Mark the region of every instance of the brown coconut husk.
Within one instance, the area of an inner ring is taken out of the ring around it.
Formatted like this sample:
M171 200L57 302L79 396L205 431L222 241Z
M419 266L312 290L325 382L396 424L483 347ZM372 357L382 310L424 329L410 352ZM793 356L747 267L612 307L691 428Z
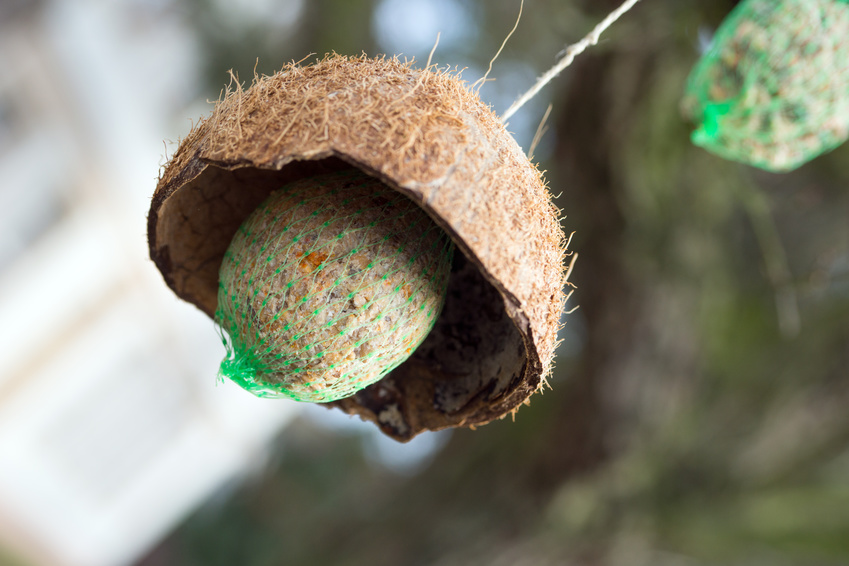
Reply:
M173 291L212 317L217 307L218 269L227 246L240 224L270 192L295 179L354 166L414 200L449 234L458 247L444 311L430 335L412 357L379 382L331 405L376 423L388 436L404 441L423 431L484 424L514 411L541 387L552 363L564 300L563 283L564 236L542 176L490 109L453 72L417 69L394 58L354 58L332 55L310 66L289 65L274 76L257 79L250 89L230 91L207 118L195 126L163 170L154 195L148 221L150 255Z

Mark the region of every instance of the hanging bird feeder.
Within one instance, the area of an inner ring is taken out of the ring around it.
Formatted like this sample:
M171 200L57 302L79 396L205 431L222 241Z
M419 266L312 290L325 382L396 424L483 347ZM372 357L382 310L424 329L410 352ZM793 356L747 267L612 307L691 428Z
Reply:
M206 119L196 125L164 168L154 195L148 221L150 255L173 291L217 321L228 349L221 373L259 395L323 402L376 423L387 435L406 441L422 431L483 424L513 412L541 387L551 367L564 301L564 236L542 176L490 109L454 73L415 68L394 58L351 58L333 55L309 66L289 65L276 75L259 79L248 89L229 92Z

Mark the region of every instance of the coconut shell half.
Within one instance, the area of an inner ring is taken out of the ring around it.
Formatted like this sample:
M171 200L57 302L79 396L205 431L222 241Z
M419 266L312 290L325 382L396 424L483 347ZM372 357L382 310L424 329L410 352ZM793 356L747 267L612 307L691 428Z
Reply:
M374 176L420 205L453 239L457 247L445 307L431 334L409 359L382 380L331 405L376 423L386 435L405 442L423 431L484 424L516 410L541 385L551 366L564 299L563 284L564 235L540 172L532 165L502 123L454 73L414 68L393 58L351 58L333 55L309 66L289 65L274 76L257 79L249 89L229 92L206 119L196 125L164 168L154 195L148 221L150 255L173 291L212 317L216 309L219 265L232 238L242 221L274 190L291 181L352 166Z

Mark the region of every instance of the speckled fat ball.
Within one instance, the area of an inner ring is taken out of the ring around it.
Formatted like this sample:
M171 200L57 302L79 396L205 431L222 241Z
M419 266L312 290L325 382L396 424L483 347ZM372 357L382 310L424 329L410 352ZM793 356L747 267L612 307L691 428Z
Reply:
M722 157L775 172L790 171L845 142L849 135L849 2L845 0L745 0L738 5L721 24L710 47L691 72L682 104L683 113L698 125L691 136L694 143Z
M409 357L430 331L443 306L453 251L452 241L422 209L405 196L356 169L305 178L289 184L272 193L241 225L228 247L220 269L218 308L215 316L228 351L219 372L260 397L288 397L299 401L326 402L343 399L380 379Z

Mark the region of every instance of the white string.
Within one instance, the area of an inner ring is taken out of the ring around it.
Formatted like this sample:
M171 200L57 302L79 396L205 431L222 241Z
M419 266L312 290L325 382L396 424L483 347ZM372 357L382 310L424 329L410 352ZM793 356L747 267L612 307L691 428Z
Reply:
M530 100L547 84L572 63L575 58L589 47L598 43L601 34L636 4L640 0L626 0L619 8L612 12L587 35L580 41L567 47L564 55L552 68L539 78L531 88L511 105L501 118L501 122L505 122L511 117L526 103Z

